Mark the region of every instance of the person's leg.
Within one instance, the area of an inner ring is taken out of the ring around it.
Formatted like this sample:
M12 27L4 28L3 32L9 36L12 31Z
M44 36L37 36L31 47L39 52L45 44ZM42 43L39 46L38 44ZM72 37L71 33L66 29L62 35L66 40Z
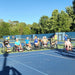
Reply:
M56 39L55 44L56 48L58 48L57 41Z
M69 45L67 45L67 49L69 52Z
M8 43L7 47L11 47Z
M19 51L23 51L23 49L20 43L19 47Z
M65 49L66 47L66 41L64 43L65 45Z
M5 47L7 48L7 52L11 52L11 46L9 44Z
M56 39L56 43L57 45L57 41Z
M44 46L47 47L47 42L44 42Z
M71 52L72 48L71 45L69 45L69 49Z
M21 43L19 46L20 49L22 49Z
M36 46L38 46L38 43L36 43Z
M31 44L29 42L29 46L31 49Z
M69 46L65 45L65 48L68 52L68 47Z

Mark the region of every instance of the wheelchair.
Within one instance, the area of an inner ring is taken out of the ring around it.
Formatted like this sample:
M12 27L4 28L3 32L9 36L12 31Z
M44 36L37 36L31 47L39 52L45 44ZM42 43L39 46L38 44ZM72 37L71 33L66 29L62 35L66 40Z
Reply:
M45 48L49 48L48 45L48 41L46 44L42 43L42 48L44 49Z
M40 45L39 43L37 47L34 42L33 47L33 49L36 50L40 49Z
M13 50L13 52L19 51L17 52L23 52L23 48L20 48L14 45Z
M58 48L58 47L55 41L54 42L50 42L50 46L51 50L53 48Z
M2 47L1 53L2 51L2 53L9 52L7 53L12 52L12 48L11 47L3 46Z
M27 46L29 45L24 45L23 48L25 50L29 50L27 51L32 50L32 47Z

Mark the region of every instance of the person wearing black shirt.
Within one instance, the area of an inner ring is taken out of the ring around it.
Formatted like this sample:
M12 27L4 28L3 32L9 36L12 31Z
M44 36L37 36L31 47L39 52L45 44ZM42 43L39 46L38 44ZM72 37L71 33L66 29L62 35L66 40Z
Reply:
M8 40L4 40L3 45L4 47L8 47L9 43L9 41Z
M11 51L10 47L11 47L9 44L9 40L7 39L5 39L3 43L4 50L7 52L10 52ZM6 46L6 50L5 48Z

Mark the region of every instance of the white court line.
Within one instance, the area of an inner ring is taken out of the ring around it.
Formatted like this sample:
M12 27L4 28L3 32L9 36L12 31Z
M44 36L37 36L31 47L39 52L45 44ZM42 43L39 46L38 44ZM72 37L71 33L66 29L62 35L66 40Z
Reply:
M59 56L51 54L42 53L40 54L51 56L60 58L65 59L71 60L75 60L75 59L70 58L66 57Z
M9 59L12 61L16 63L24 66L30 69L38 72L44 75L49 75L37 69L27 65L15 60L13 60Z

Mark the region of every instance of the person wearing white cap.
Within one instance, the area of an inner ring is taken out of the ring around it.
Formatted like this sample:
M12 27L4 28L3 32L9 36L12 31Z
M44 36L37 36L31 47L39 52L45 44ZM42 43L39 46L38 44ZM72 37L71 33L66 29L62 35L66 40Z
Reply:
M23 51L20 41L19 42L18 38L16 38L15 47L22 50Z
M48 42L48 38L47 40L46 36L43 36L42 42L43 46L45 46L46 47Z

